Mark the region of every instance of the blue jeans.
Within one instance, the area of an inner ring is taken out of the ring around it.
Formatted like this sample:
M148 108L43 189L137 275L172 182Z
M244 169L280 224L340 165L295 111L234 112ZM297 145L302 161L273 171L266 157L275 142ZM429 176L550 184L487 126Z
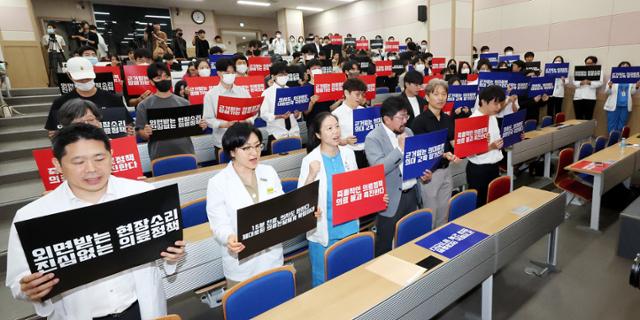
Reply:
M326 249L341 239L330 239L327 248L318 243L312 241L308 241L309 252L309 256L311 264L312 287L316 287L320 285L325 282L325 262L324 257Z
M609 133L615 130L621 132L623 128L626 124L628 119L628 114L629 114L627 106L617 106L615 110L607 112L607 124Z

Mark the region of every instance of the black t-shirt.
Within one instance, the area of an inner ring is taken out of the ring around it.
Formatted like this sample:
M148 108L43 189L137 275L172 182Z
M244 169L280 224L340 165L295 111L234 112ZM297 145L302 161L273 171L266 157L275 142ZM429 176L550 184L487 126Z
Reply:
M447 139L444 152L453 152L453 147L450 142L453 140L455 131L455 123L452 117L443 112L440 113L440 120L438 120L428 107L419 115L415 118L411 126L412 131L416 135L437 131L443 129L447 129ZM450 162L446 158L442 157L440 163L436 168L446 168Z
M112 108L114 107L119 108L126 108L121 96L117 95L98 89L97 90L96 94L90 97L83 97L78 94L76 90L74 90L54 100L50 109L45 128L50 131L58 130L58 112L64 103L75 98L79 98L93 102L99 109ZM128 112L127 113L127 123L132 123L133 121Z
M196 57L199 58L207 58L209 54L209 47L210 49L209 43L206 39L204 40L199 39L201 38L196 37L195 47L196 51Z

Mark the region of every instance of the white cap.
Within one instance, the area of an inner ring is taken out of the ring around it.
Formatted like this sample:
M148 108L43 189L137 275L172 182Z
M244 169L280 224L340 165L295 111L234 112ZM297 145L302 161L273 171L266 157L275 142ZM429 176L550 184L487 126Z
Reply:
M91 79L95 79L96 76L93 67L92 63L87 59L83 57L72 57L67 62L67 71L70 75L73 81L74 80Z

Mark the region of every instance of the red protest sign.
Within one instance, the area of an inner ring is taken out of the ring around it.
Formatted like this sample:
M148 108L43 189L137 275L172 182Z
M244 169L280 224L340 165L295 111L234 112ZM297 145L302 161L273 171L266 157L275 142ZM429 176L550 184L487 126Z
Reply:
M265 89L265 84L263 76L247 76L245 77L236 77L234 84L238 86L242 86L250 93L251 97L260 97Z
M147 75L147 70L148 66L140 65L124 65L125 82L126 86L128 95L133 96L142 94L149 89L152 93L156 91L155 87L151 84Z
M478 80L479 76L479 74L475 73L477 74L468 74L467 77L467 83L472 82L474 82Z
M379 60L381 61L376 61L374 62L376 69L376 74L374 74L378 77L383 76L388 76L392 74L392 65L393 61L389 60Z
M271 58L269 57L258 56L258 57L252 56L248 58L248 64L249 68L248 73L250 75L254 75L265 76L269 74L269 68L271 64Z
M224 96L220 96L218 99L217 115L215 116L219 119L227 121L242 121L254 116L258 113L264 97L241 98Z
M433 79L443 79L443 75L441 74L436 74L432 75L424 76L423 81L423 87L427 85L429 81L430 81ZM419 96L424 98L426 94L424 90L425 89L420 89L419 93L418 94Z
M455 156L462 158L472 155L483 153L488 151L488 126L489 116L485 115L483 116L457 119L455 122L454 149Z
M328 74L318 74L314 76L314 94L319 96L318 102L337 100L343 97L343 92L342 85L346 79L344 73L332 73Z
M333 202L332 206L333 214L333 226L354 220L366 215L384 210L387 206L383 199L386 192L386 184L384 172L384 165L378 165L358 170L332 175L333 183L332 194Z
M120 68L116 66L94 66L94 72L97 73L110 73L113 75L115 92L119 93L123 93L123 80L122 80Z
M376 82L375 84L376 76L374 75L360 75L359 78L366 84L367 88L367 89L365 93L365 98L368 100L372 100L375 98L376 94Z
M208 77L189 77L185 78L187 86L190 90L189 99L190 104L194 105L197 104L203 104L203 100L205 95L207 91L219 84L220 80L218 76L212 76Z
M385 52L398 52L399 50L399 41L386 41L385 44Z
M112 174L119 177L133 179L137 179L143 175L142 171L140 158L135 138L132 136L128 136L111 140L112 154ZM59 186L64 180L62 174L59 174L53 164L53 160L54 156L51 148L44 148L46 149L33 150L32 154L37 165L40 176L46 191L52 190Z
M356 43L356 49L359 50L365 50L365 51L369 49L369 41L367 40L357 40Z
M140 157L138 151L136 140L134 136L128 136L111 140L112 156L112 174L119 177L131 179L137 179L143 176Z
M440 73L440 71L446 67L446 58L442 57L433 57L431 61L432 63L431 68L433 73Z
M454 102L447 102L444 106L442 110L442 111L448 115L451 115L451 111L453 110Z
M330 37L330 41L332 45L342 45L343 41L342 36L338 35L334 35Z

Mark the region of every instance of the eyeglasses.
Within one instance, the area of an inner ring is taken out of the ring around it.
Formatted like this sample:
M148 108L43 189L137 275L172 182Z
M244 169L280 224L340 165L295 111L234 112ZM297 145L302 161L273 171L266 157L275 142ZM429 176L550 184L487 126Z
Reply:
M402 115L402 114L400 115L396 115L392 118L396 118L402 120L407 120L409 119L409 115L407 114Z
M260 143L260 144L253 146L246 146L238 148L245 152L250 152L248 151L254 150L257 152L261 152L264 146L264 144Z

